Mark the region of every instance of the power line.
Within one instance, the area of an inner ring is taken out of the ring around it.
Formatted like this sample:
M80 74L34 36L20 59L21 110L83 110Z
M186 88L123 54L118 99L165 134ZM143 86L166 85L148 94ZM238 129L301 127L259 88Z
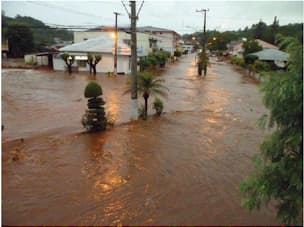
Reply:
M52 5L48 3L44 2L32 1L27 1L27 3L30 3L35 5L39 5L44 7L56 9L61 10L65 12L73 13L79 15L81 15L89 17L104 18L104 17L96 15L83 12L75 10L68 8L64 8L66 7Z

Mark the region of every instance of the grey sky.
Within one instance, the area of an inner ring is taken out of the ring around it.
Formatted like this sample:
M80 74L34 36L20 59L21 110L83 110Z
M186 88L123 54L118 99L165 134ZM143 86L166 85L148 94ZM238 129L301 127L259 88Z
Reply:
M207 14L207 29L214 29L222 31L227 30L236 30L256 23L261 19L268 24L272 23L275 16L278 17L280 25L298 22L303 22L303 1L247 1L208 1L152 1L146 0L140 13L139 18L138 25L148 25L172 29L182 34L189 33L201 30L203 19L202 14L194 12L196 9L205 8L211 9ZM49 24L70 25L114 25L114 11L124 14L118 18L118 25L129 25L129 20L121 1L116 1L92 1L88 2L82 1L9 1L2 1L2 10L4 10L7 16L13 17L19 14L23 16L31 16ZM128 1L124 1L126 5L129 9ZM139 7L141 1L137 1L137 7Z

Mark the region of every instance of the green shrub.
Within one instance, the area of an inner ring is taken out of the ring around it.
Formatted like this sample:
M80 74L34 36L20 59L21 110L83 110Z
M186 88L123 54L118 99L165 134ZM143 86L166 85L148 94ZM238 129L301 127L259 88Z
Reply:
M247 65L250 64L254 64L254 62L259 58L257 56L253 55L246 55L244 58L245 62Z
M182 54L182 52L178 50L175 50L174 53L175 58L176 57L180 57Z
M263 62L258 60L256 60L254 64L256 71L257 72L261 72L270 71L270 69L271 69L269 64L267 62Z
M245 62L243 58L242 57L238 57L236 56L231 59L231 63L234 65L239 65L237 66L245 67Z
M153 103L153 109L155 110L157 115L161 115L163 111L163 107L164 108L162 100L158 98L156 98Z
M184 50L183 53L185 55L187 55L189 51L188 50Z
M101 86L97 83L93 81L89 83L86 87L84 93L85 98L92 98L97 97L101 95L102 95L102 90Z
M88 105L87 103L88 108L82 118L82 123L84 127L85 127L87 131L96 131L105 130L107 125L107 119L105 115L105 110L103 106L105 105L105 104L104 100L100 97L98 97L102 95L102 89L100 85L95 82L91 82L86 86L84 94L87 99L88 97Z

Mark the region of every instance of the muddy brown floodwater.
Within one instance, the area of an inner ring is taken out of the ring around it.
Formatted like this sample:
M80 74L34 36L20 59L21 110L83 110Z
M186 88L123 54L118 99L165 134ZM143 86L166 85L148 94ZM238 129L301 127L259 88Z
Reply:
M275 218L275 208L271 205L258 211L250 212L241 207L241 200L239 189L240 182L254 170L251 159L258 151L259 145L266 134L257 128L256 120L266 111L263 106L256 82L241 75L225 64L212 64L206 78L197 78L194 55L188 55L169 67L162 75L169 89L169 98L165 102L165 114L160 118L152 116L148 121L130 122L129 97L120 95L126 85L126 77L108 78L98 75L97 80L102 84L107 105L105 109L116 116L117 124L105 132L93 134L84 133L80 121L86 105L86 100L82 97L84 88L90 78L85 74L75 74L71 77L61 72L54 72L10 69L2 71L2 120L6 128L2 133L2 224L7 225L197 225L280 225Z

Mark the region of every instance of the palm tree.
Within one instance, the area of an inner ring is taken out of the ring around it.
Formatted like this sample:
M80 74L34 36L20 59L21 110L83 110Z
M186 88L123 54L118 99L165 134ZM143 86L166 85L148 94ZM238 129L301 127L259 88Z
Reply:
M157 96L167 97L167 92L166 94L165 90L170 90L162 84L165 80L158 78L150 73L151 72L142 72L137 74L137 90L139 94L141 94L145 101L144 112L144 116L145 120L147 118L148 108L148 100L150 96L150 95ZM124 94L131 93L131 87L124 92Z

